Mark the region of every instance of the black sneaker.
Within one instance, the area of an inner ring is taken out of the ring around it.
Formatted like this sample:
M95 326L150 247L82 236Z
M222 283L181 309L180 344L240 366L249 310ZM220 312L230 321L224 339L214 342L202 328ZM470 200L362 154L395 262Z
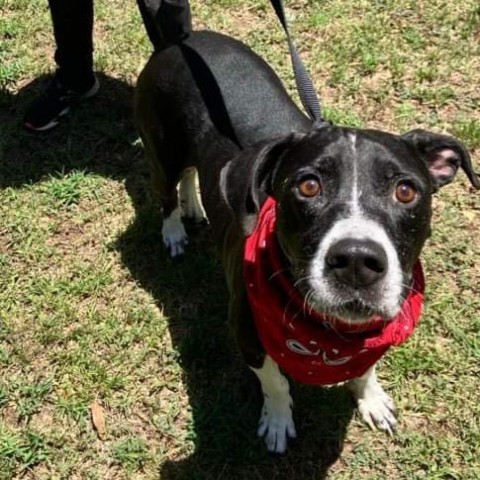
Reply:
M37 132L50 130L59 124L61 117L67 114L72 106L81 101L89 98L93 96L98 92L100 84L97 77L94 75L94 83L85 90L81 91L72 90L62 83L56 75L43 94L35 100L32 103L27 110L24 120L24 125L28 130Z

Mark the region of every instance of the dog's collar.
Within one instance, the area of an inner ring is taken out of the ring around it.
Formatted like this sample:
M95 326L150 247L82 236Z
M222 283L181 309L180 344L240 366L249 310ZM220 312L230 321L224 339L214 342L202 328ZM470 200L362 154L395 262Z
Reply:
M274 198L268 198L261 208L255 229L246 241L244 253L244 273L249 302L261 342L266 351L286 373L299 382L320 385L334 384L361 376L380 359L390 346L402 344L412 333L419 321L424 299L424 279L420 260L414 267L411 287L399 314L389 321L378 318L359 328L309 310L300 294L285 271L284 258L275 236L276 204Z

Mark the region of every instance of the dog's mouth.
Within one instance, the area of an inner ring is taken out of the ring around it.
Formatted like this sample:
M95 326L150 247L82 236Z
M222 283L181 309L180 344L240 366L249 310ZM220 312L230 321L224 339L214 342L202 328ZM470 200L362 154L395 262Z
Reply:
M309 303L312 309L321 314L326 315L342 323L359 325L368 323L376 319L391 320L397 314L400 307L394 311L389 311L382 309L357 295L349 299L339 300L333 305L323 301L310 298Z
M399 297L396 302L388 302L383 301L384 293L382 288L371 291L363 291L345 288L339 289L333 294L332 289L328 293L323 289L312 288L311 284L308 292L300 292L306 300L311 310L316 312L321 315L325 315L342 323L359 325L368 323L374 320L383 320L388 321L392 319L400 312L402 304L401 300L403 296Z
M380 316L380 312L374 310L375 309L359 299L355 299L346 302L337 309L336 316L343 320L347 320L351 321L360 322L371 320L374 316Z

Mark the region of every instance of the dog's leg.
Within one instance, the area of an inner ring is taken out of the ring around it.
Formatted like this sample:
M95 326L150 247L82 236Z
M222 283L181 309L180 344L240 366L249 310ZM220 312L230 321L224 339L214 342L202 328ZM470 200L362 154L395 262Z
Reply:
M181 166L175 159L181 156L177 153L173 153L164 142L164 136L160 119L156 117L156 112L150 113L153 118L149 124L144 125L144 118L140 116L137 119L137 124L143 143L147 160L150 166L150 170L152 186L152 200L155 204L159 203L162 209L163 216L162 235L163 242L172 257L183 254L185 246L189 241L181 219L181 211L178 201L177 185L181 177ZM143 109L148 108L143 105Z
M191 218L194 222L199 223L204 219L204 212L200 202L196 187L196 170L193 166L186 169L182 172L178 190L171 184L168 188L170 195L162 200L164 216L162 232L163 242L173 257L183 254L186 244L188 244L188 237L182 222L182 217Z
M265 437L266 444L269 451L277 453L284 453L287 447L287 437L296 438L296 433L294 423L292 417L292 399L289 392L289 385L287 380L281 373L276 363L267 355L261 368L255 368L251 367L260 381L264 399L264 403L259 423L258 434L261 437Z
M196 169L193 167L189 167L183 171L179 187L179 199L183 217L190 219L195 223L200 223L204 220L205 216L197 191L196 184Z
M188 237L181 219L181 209L178 200L177 184L181 175L171 171L163 175L160 199L163 215L162 235L163 243L169 252L171 257L175 257L184 253L184 249L188 241Z
M164 217L162 232L163 243L170 253L170 257L175 257L184 253L184 249L188 242L188 237L181 219L181 210L179 204L173 209L169 215Z
M183 254L185 246L188 242L188 237L181 219L181 210L178 201L177 185L179 178L174 172L169 172L168 177L162 168L157 168L152 171L152 179L156 196L160 202L162 209L163 216L162 235L163 243L169 252L171 257L173 257Z
M383 389L377 380L375 372L375 366L373 366L361 377L352 380L347 383L347 387L351 390L357 402L358 408L361 415L365 422L373 429L377 428L386 431L392 436L397 422L394 413L394 404L392 399Z

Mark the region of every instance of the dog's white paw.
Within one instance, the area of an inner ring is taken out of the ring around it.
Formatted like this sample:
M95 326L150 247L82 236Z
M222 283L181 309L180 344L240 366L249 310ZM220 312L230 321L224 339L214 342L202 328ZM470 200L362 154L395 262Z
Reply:
M183 254L185 247L188 243L188 237L180 217L180 209L178 208L173 211L171 215L164 220L162 230L163 243L168 250L172 258Z
M391 397L378 385L378 388L372 389L373 390L366 396L357 400L359 413L368 426L373 429L378 429L386 431L391 435L393 435L397 422L394 412L395 412L394 403Z
M292 416L292 410L289 404L283 406L280 402L276 402L269 398L265 397L262 413L259 423L258 436L264 438L267 448L271 452L280 454L286 451L288 442L288 438L296 438L296 431Z

